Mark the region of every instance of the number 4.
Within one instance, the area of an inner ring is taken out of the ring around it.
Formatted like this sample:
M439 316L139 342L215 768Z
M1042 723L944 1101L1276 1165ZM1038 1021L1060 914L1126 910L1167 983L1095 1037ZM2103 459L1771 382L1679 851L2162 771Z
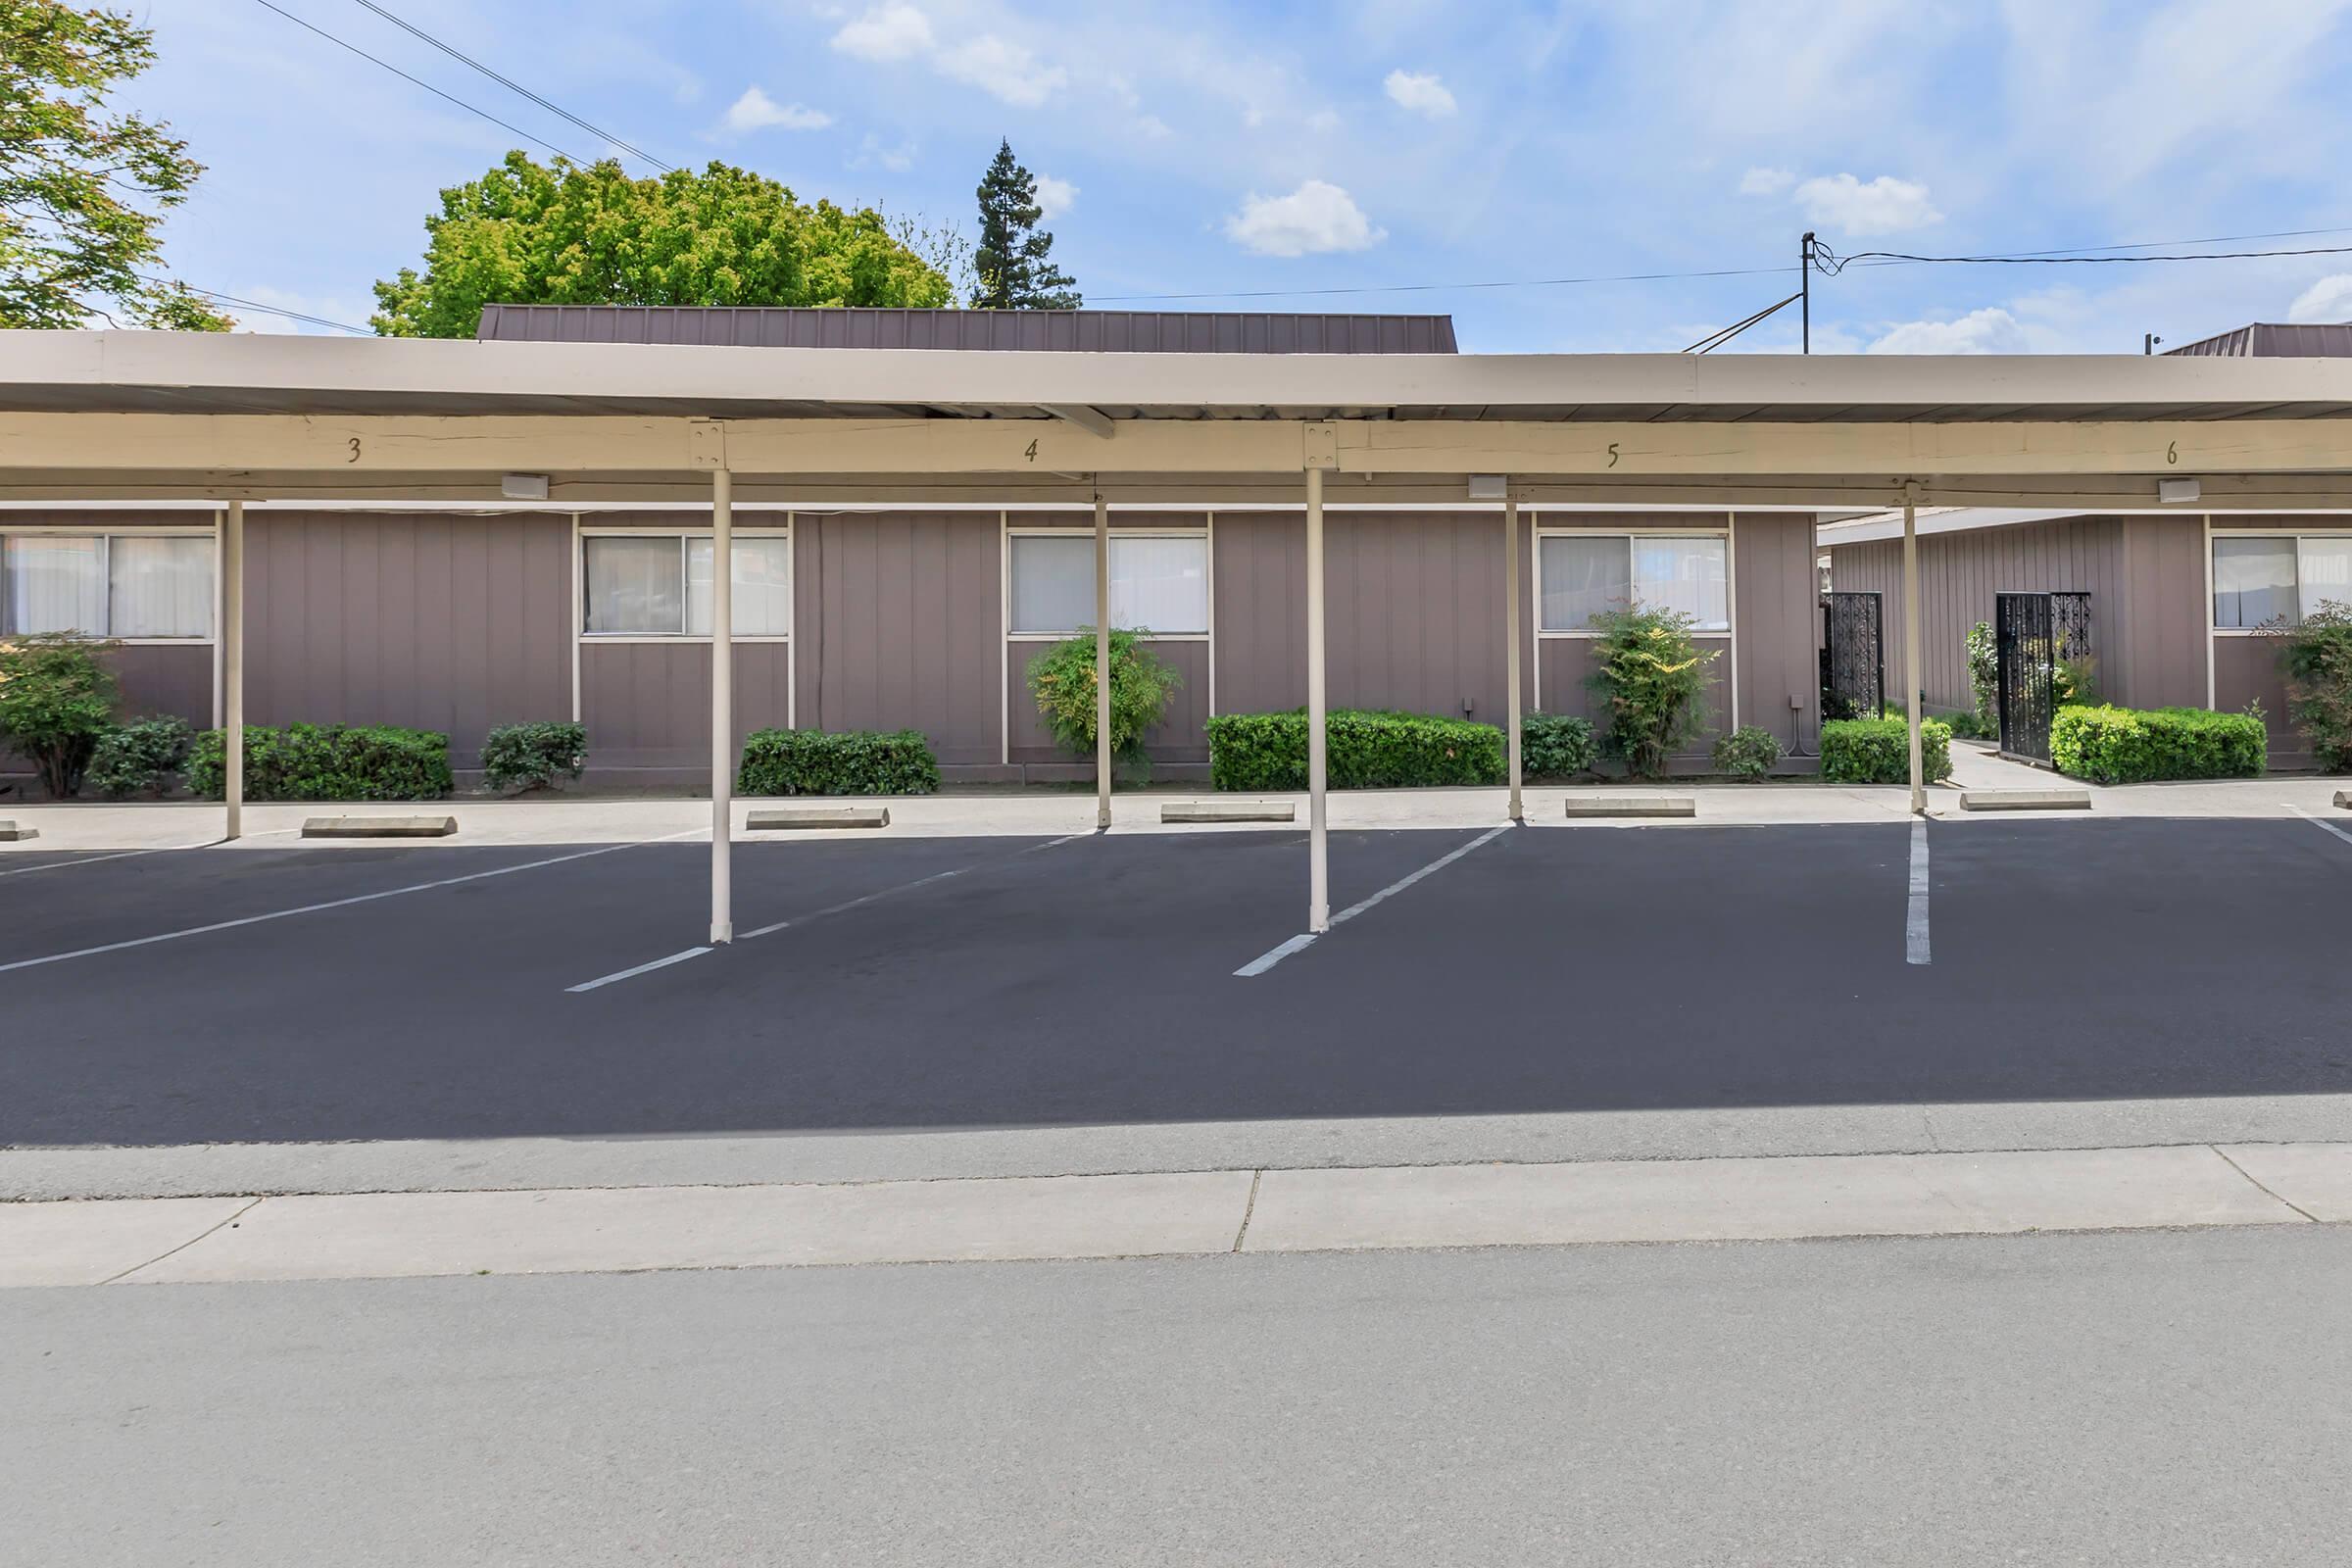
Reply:
M1024 450L1024 457L1033 464L1036 460L1038 449L1038 443L1037 439L1033 439Z

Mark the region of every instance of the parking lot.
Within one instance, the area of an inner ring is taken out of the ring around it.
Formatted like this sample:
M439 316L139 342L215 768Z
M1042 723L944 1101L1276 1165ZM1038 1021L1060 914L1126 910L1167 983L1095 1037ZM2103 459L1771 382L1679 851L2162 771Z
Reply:
M2302 1094L2352 1092L2344 957L2352 845L2307 821L2268 820L1967 820L1930 823L1926 901L1911 899L1911 824L1334 832L1334 908L1365 906L1313 945L1298 949L1305 854L1297 832L756 842L736 851L738 943L700 953L708 847L689 841L564 847L188 850L112 857L12 854L0 867L0 1144L64 1145L1048 1126L1208 1120Z

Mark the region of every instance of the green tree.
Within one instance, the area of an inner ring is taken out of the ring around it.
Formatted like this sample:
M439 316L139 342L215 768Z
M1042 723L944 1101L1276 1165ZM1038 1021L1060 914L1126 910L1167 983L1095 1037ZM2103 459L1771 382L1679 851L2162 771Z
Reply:
M703 169L632 180L612 159L582 168L559 157L546 166L515 150L481 177L442 191L440 213L427 217L425 266L373 285L380 310L370 318L379 335L470 338L485 303L580 303L652 306L853 306L940 307L954 303L950 281L898 238L878 211L801 202L777 181L714 161Z
M56 0L0 0L0 328L80 328L97 319L185 330L223 330L234 324L182 285L151 277L161 252L160 226L165 211L183 202L202 170L163 122L108 113L105 100L114 85L136 75L155 61L151 32L122 14L73 7Z
M32 635L12 643L0 643L0 741L33 761L47 793L56 800L75 796L99 741L111 727L120 691L116 678L99 657L119 645L61 633Z
M1058 310L1075 309L1083 302L1073 280L1050 260L1053 233L1037 226L1044 217L1032 172L1018 163L1004 139L978 186L979 236L972 260L978 282L970 301L974 308Z

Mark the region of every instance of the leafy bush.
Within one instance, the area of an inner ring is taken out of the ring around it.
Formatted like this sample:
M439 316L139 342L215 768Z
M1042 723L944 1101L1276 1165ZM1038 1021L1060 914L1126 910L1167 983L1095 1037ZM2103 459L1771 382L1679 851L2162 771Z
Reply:
M1583 716L1534 712L1522 714L1522 763L1524 775L1533 779L1569 777L1591 770L1597 758L1597 748L1591 721Z
M1964 646L1967 667L1974 700L1974 733L1981 735L1997 735L1998 656L1996 635L1990 622L1979 621L1966 635Z
M176 716L158 716L113 726L98 740L88 768L87 781L112 800L162 789L179 767L191 745L190 725Z
M2101 784L2261 775L2267 761L2267 732L2261 720L2251 714L2180 708L2146 710L2082 706L2059 709L2052 721L2051 760L2062 772Z
M1744 780L1762 779L1782 759L1782 747L1772 732L1757 726L1741 726L1719 739L1711 750L1711 763L1718 771Z
M281 730L248 725L244 733L244 793L247 800L304 802L430 800L448 794L453 785L446 734L388 726L311 725L298 723ZM187 764L187 780L193 792L216 800L225 796L225 731L209 729L198 736Z
M1169 701L1182 682L1181 674L1139 644L1147 631L1113 629L1108 640L1111 662L1110 747L1113 757L1148 779L1151 762L1142 743L1147 732L1159 721ZM1027 670L1028 686L1056 744L1081 758L1092 759L1097 745L1096 632L1090 628L1054 644L1032 660Z
M1705 726L1705 668L1721 655L1697 649L1691 638L1692 617L1681 612L1638 607L1593 614L1591 623L1600 634L1592 648L1595 666L1587 682L1601 699L1607 714L1601 741L1607 754L1624 761L1633 777L1662 778L1669 758L1697 738Z
M61 800L77 794L99 739L109 730L119 694L118 682L98 655L118 645L64 634L36 634L0 646L0 741L32 760L47 794Z
M1821 775L1830 782L1875 784L1908 783L1909 777L1907 725L1901 718L1833 720L1823 724L1821 740ZM1949 747L1951 728L1939 720L1922 719L1922 778L1933 782L1949 776L1951 770Z
M2352 607L2329 600L2297 624L2282 625L2276 634L2281 638L2278 659L2288 692L2287 716L2308 743L2318 765L2328 772L2352 771Z
M1341 710L1327 713L1327 766L1329 786L1338 789L1500 784L1506 779L1505 736L1499 727L1455 718L1387 711ZM1298 791L1307 788L1307 722L1303 710L1285 712L1217 715L1208 720L1212 785L1215 789L1259 792Z
M2089 655L2072 655L2057 661L2052 669L2053 702L2058 706L2097 706L2096 658Z
M923 733L908 728L891 732L771 728L754 732L745 741L737 780L738 793L748 796L818 795L823 796L930 794L940 787L939 767Z
M481 765L485 782L495 790L526 790L551 786L559 773L575 780L584 769L586 733L584 724L571 721L545 721L495 726L488 732L481 749Z

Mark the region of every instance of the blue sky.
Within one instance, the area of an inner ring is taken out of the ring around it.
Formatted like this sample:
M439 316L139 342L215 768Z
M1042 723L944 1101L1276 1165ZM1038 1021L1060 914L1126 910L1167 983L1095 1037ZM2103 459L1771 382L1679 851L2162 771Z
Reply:
M1180 308L1448 311L1470 351L1671 351L1791 291L1798 234L1810 226L1840 251L2004 252L2310 229L2341 232L2245 247L2351 245L2352 0L1666 1L1520 5L1400 0L1284 6L1216 0L1161 6L943 0L797 4L782 0L382 0L382 4L581 117L674 164L741 163L817 196L970 226L973 185L1002 135L1047 183L1058 258L1095 304L1150 296L1783 268L1777 274L1602 284L1187 301ZM162 63L126 92L129 103L172 122L210 172L169 228L169 264L198 286L364 323L372 280L417 259L437 189L479 173L517 139L246 0L151 0ZM2350 253L2178 267L1864 267L1815 283L1815 352L2134 352L2144 330L2180 342L2252 319L2352 319ZM573 154L610 149L347 0L276 0L288 11ZM1793 349L1793 309L1739 340L1742 349Z

